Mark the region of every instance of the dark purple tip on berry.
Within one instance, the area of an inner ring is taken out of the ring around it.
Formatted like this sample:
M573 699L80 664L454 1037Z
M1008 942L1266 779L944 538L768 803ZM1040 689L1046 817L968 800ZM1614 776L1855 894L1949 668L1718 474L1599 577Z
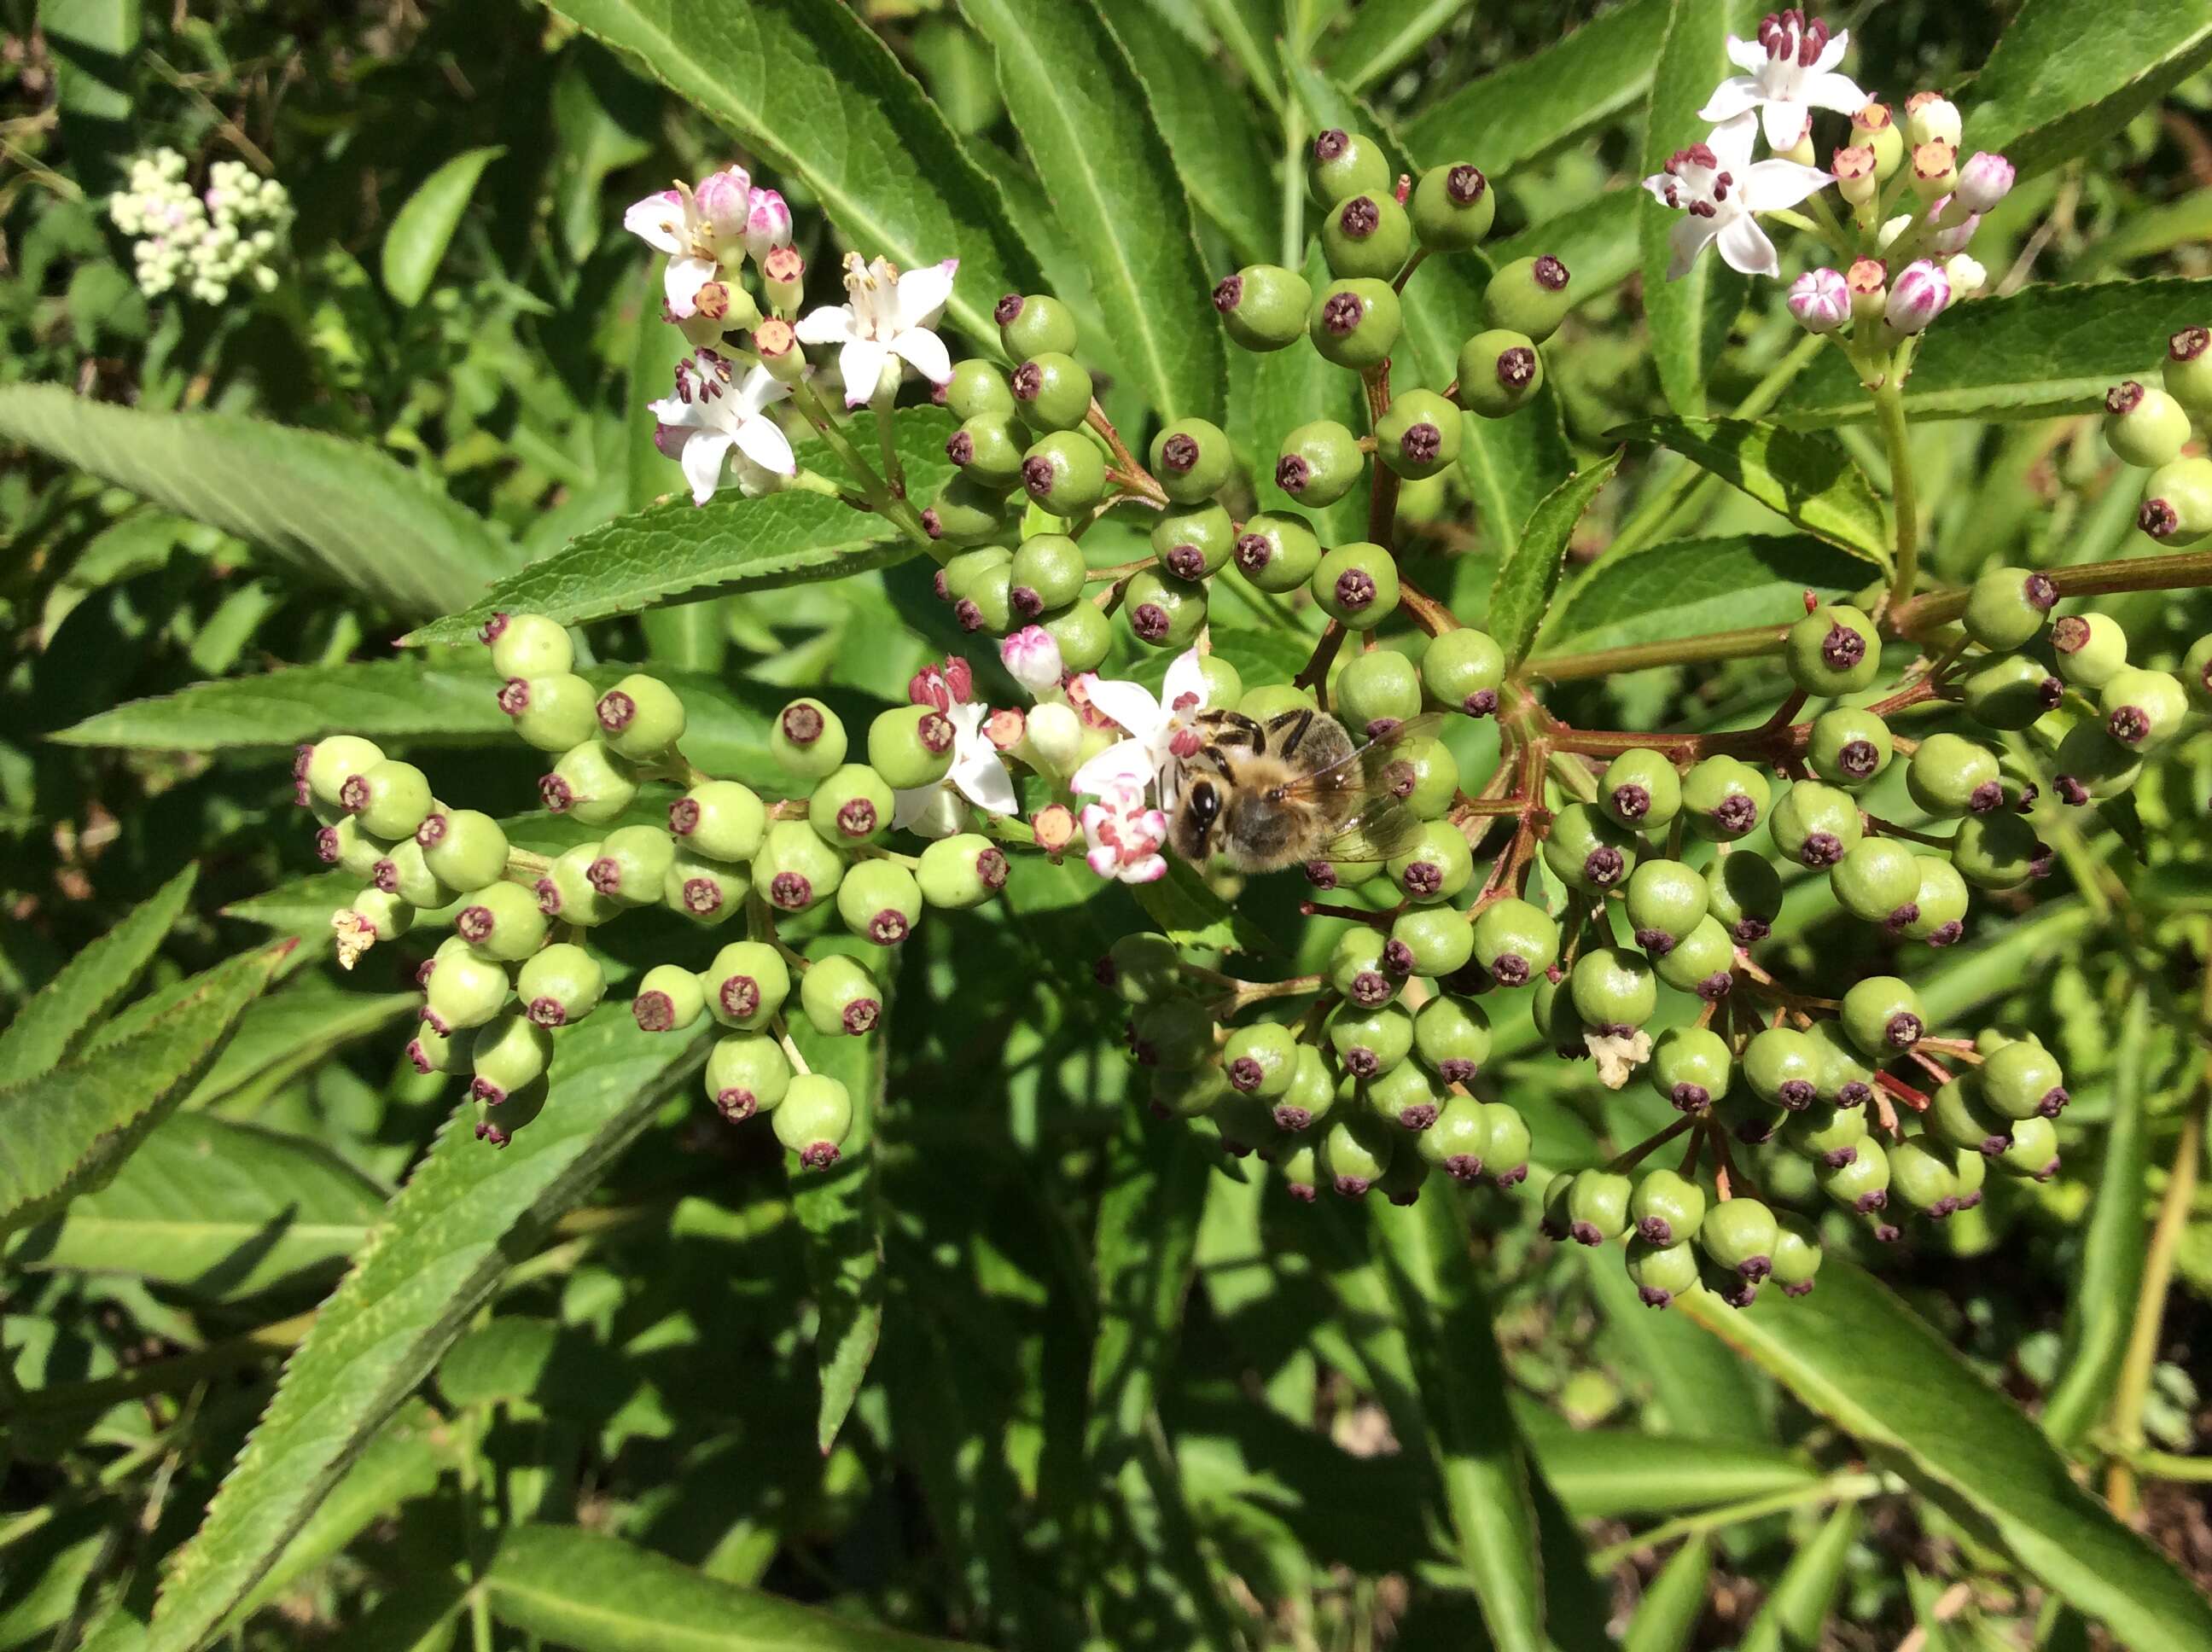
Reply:
M940 755L951 749L954 743L956 732L949 719L941 713L933 712L921 720L917 726L917 735L925 748L933 755Z
M1837 753L1838 768L1844 775L1856 780L1864 780L1874 774L1880 765L1881 758L1879 750L1873 742L1864 739L1856 739L1846 743Z
M678 836L688 836L696 830L700 817L699 805L693 799L681 798L670 804L668 813L668 829L672 835Z
M1893 909L1883 920L1883 928L1893 936L1900 934L1911 925L1918 921L1921 914L1917 902L1908 902Z
M1273 1109L1273 1116L1279 1129L1293 1133L1302 1131L1309 1127L1312 1121L1309 1109L1289 1103L1279 1103Z
M1926 944L1936 947L1947 947L1958 942L1963 936L1963 923L1954 919L1940 926L1926 938Z
M1343 130L1330 128L1321 131L1313 140L1311 152L1315 161L1324 163L1334 161L1345 153L1352 144L1349 136Z
M1442 432L1434 423L1420 422L1409 427L1404 434L1401 444L1401 452L1412 462L1425 465L1433 463L1440 453L1443 442Z
M1357 294L1340 291L1326 301L1322 309L1322 319L1324 329L1336 337L1346 337L1358 329L1365 316L1365 304Z
M1157 643L1165 641L1170 634L1173 622L1167 610L1157 603L1141 603L1130 610L1131 629L1139 639L1147 642Z
M1002 326L1008 325L1018 317L1024 305L1024 296L1018 293L1007 293L996 302L993 313L994 321Z
M1379 225L1381 214L1378 204L1370 197L1361 194L1343 203L1338 213L1339 228L1347 237L1355 240L1363 240L1372 234Z
M1662 1288L1644 1285L1638 1287L1638 1297L1643 1306L1653 1309L1666 1309L1670 1305L1673 1299L1671 1292Z
M2142 708L2133 706L2122 706L2115 710L2108 720L2108 730L2115 739L2130 745L2140 744L2148 737L2151 730L2150 718Z
M2001 806L2004 799L2003 788L2001 782L1993 780L1980 783L1969 796L1968 804L1969 811L1975 813L1987 813Z
M1759 820L1759 809L1755 800L1747 794L1738 793L1724 797L1713 810L1713 819L1721 829L1732 835L1743 835L1753 829Z
M1474 165L1463 163L1451 167L1447 173L1445 185L1447 196L1453 204L1462 207L1473 205L1482 197L1488 187L1486 175Z
M1231 275L1218 282L1212 290L1212 301L1218 312L1224 314L1233 312L1241 303L1244 282L1240 275Z
M1478 718L1494 715L1498 708L1498 697L1495 690L1485 689L1468 694L1462 701L1462 709L1468 715Z
M2171 503L2162 498L2144 501L2137 514L2137 525L2140 530L2150 537L2161 540L2173 536L2179 531L2180 520L2178 512Z
M1094 981L1100 987L1111 988L1118 980L1118 969L1110 955L1102 954L1093 962L1092 971Z
M1491 973L1501 985L1510 987L1517 987L1527 984L1531 977L1531 967L1525 958L1515 953L1507 952L1499 954L1491 966Z
M347 777L340 789L340 805L349 813L359 813L367 807L370 799L368 785L364 777L356 774Z
M1814 1288L1814 1282L1810 1279L1784 1285L1780 1288L1787 1297L1798 1298L1809 1295Z
M2023 598L2030 606L2046 614L2055 604L2060 594L2055 582L2049 574L2039 571L2029 574L2023 586Z
M933 541L939 539L943 532L941 517L933 506L926 508L921 513L921 519L927 537ZM943 600L947 595L944 573L940 568L934 575L933 581L938 597Z
M802 909L812 902L811 880L798 872L784 872L777 873L771 880L768 890L770 902L780 909L792 911Z
M1412 949L1400 938L1393 938L1386 943L1382 956L1385 970L1389 974L1402 977L1412 975L1417 961Z
M1649 813L1651 804L1651 798L1648 789L1640 784L1628 783L1614 788L1609 799L1615 817L1631 821L1642 819Z
M421 1040L418 1036L407 1045L405 1052L408 1059L419 1073L427 1075L434 1070L433 1064L423 1047Z
M811 745L821 738L826 727L825 720L819 708L799 701L785 708L781 715L780 727L784 738L792 744L801 746Z
M1444 1158L1443 1169L1456 1181L1463 1185L1473 1185L1480 1179L1484 1163L1480 1156L1469 1154L1452 1154Z
M1162 461L1164 468L1176 475L1186 474L1196 465L1200 457L1200 446L1196 439L1187 433L1178 432L1168 437L1162 446Z
M1394 794L1401 798L1409 795L1416 779L1412 765L1402 762L1392 763L1385 771L1389 788ZM1385 716L1370 720L1364 726L1365 737L1371 742L1383 738L1400 726L1401 720Z
M763 1000L757 981L748 975L733 975L725 979L720 986L717 996L726 1012L733 1017L743 1019L757 1014Z
M1650 957L1656 958L1663 957L1673 951L1676 943L1674 937L1661 929L1642 928L1634 932L1634 938L1638 946Z
M1569 1235L1577 1242L1586 1246L1595 1247L1604 1243L1605 1236L1601 1230L1594 1224L1585 1221L1577 1221L1570 1224Z
M339 858L341 850L338 834L334 827L325 827L319 829L316 835L316 852L319 859L326 863L335 863Z
M1709 1091L1704 1086L1686 1081L1675 1084L1670 1092L1670 1100L1676 1109L1686 1113L1694 1113L1710 1106L1711 1098Z
M1784 1106L1794 1111L1802 1111L1816 1098L1816 1089L1811 1082L1801 1079L1790 1079L1778 1086L1776 1099Z
M1054 482L1054 470L1050 459L1043 455L1033 455L1024 459L1021 468L1021 474L1024 486L1032 495L1041 498L1049 492Z
M1012 393L1019 401L1032 402L1042 390L1043 372L1036 361L1027 361L1018 367L1012 376L1011 384Z
M1372 1184L1366 1179L1351 1175L1340 1175L1334 1180L1334 1190L1341 1196L1355 1199L1364 1197Z
M472 1098L489 1106L496 1106L503 1103L507 1097L507 1092L487 1078L477 1077L471 1081L470 1092Z
M1846 670L1858 664L1865 656L1867 643L1863 635L1851 627L1838 623L1833 625L1822 641L1820 652L1823 662L1832 669Z
M1241 1057L1228 1064L1225 1072L1231 1085L1242 1093L1250 1093L1255 1090L1265 1079L1265 1072L1260 1062L1252 1057Z
M1637 1236L1646 1243L1656 1246L1665 1246L1673 1243L1673 1230L1670 1223L1663 1217L1652 1216L1641 1218L1637 1224Z
M1342 1060L1346 1069L1358 1078L1371 1078L1380 1072L1380 1060L1376 1051L1365 1046L1353 1046L1342 1053Z
M2070 1100L2069 1092L2062 1086L2055 1086L2045 1092L2038 1103L2037 1112L2043 1117L2055 1119L2062 1113Z
M1425 1131L1433 1127L1438 1113L1438 1108L1432 1102L1422 1102L1411 1105L1402 1109L1399 1115L1399 1122L1405 1128L1414 1131Z
M979 879L986 888L995 892L1003 889L1007 878L1008 862L1004 852L994 847L983 849L976 857L975 870Z
M1472 1082L1476 1076L1477 1067L1474 1061L1462 1058L1448 1058L1437 1063L1437 1072L1438 1078L1449 1085L1464 1085Z
M598 891L611 897L619 893L622 884L621 869L618 863L610 857L601 857L592 863L586 872L586 878Z
M415 834L415 839L420 847L428 848L434 847L444 840L450 828L450 823L444 813L434 811L425 818Z
M529 1019L536 1024L550 1029L565 1025L568 1018L566 1008L559 1000L550 996L541 996L532 1000L526 1012Z
M954 433L946 442L946 455L955 465L963 467L971 464L975 455L973 437L968 431L961 430Z
M823 1170L835 1166L842 1157L839 1145L824 1141L817 1141L810 1144L800 1151L799 1157L802 1167L809 1169Z
M2067 805L2079 807L2091 802L2092 794L2085 785L2077 778L2071 775L2061 774L2054 778L2054 787L2061 801Z
M490 909L482 905L471 905L462 909L456 920L456 931L462 938L473 943L486 940L492 933L495 927L494 915Z
M1303 871L1310 884L1319 890L1329 890L1337 888L1339 881L1334 866L1325 859L1314 859L1305 863Z
M1845 1168L1856 1161L1857 1152L1855 1145L1846 1145L1826 1151L1822 1157L1823 1164L1832 1170Z
M1310 1184L1291 1182L1285 1184L1285 1191L1289 1196L1303 1203L1312 1204L1316 1200L1318 1188Z
M682 885L681 898L684 911L696 917L710 917L719 911L723 904L723 893L720 882L713 878L700 877L685 879Z
M742 1122L754 1116L757 1110L757 1096L749 1089L732 1087L718 1091L714 1098L714 1104L720 1114L731 1122Z
M1802 847L1799 859L1808 868L1819 869L1832 865L1844 854L1844 847L1839 838L1833 834L1817 831L1809 835Z
M1309 484L1311 477L1311 468L1304 458L1295 453L1283 455L1279 460L1274 474L1277 485L1284 491L1295 496L1303 493ZM1247 536L1248 538L1255 538L1259 536Z
M955 618L964 631L972 632L982 629L986 624L985 616L979 605L971 599L963 598L955 604Z
M2169 358L2179 364L2193 361L2204 353L2208 347L2212 347L2212 329L2195 325L2172 335L2169 343Z
M2028 868L2030 878L2039 881L2050 877L2055 869L2056 852L2049 844L2038 839L2032 847Z
M538 878L533 886L539 910L544 916L557 916L561 909L562 901L558 887L550 877Z
M1202 578L1206 571L1204 554L1195 544L1182 544L1170 548L1164 560L1169 571L1182 579L1194 580Z
M2127 380L2112 386L2106 394L2103 404L2108 414L2118 416L2132 412L2142 402L2146 392L2142 385L2139 381Z
M1540 286L1553 293L1563 291L1568 287L1571 277L1569 270L1561 260L1551 254L1537 258L1533 267L1534 278Z
M878 944L890 945L903 942L911 930L908 920L903 913L895 908L886 908L878 912L870 919L866 926L869 938Z
M1887 1189L1875 1189L1859 1194L1855 1200L1853 1208L1856 1213L1864 1215L1886 1207L1887 1200Z
M1735 1270L1740 1278L1748 1284L1756 1285L1771 1276L1772 1270L1771 1258L1761 1254L1746 1258L1738 1264Z
M842 1022L846 1034L855 1036L865 1034L873 1029L880 1017L881 1005L879 1000L871 998L857 998L847 1003L842 1012Z
M1011 588L1009 593L1009 605L1015 614L1024 619L1034 618L1043 611L1044 605L1040 593L1032 587L1025 586L1018 586Z
M1838 1086L1836 1104L1847 1108L1863 1106L1874 1099L1874 1091L1869 1084L1860 1081L1850 1080Z
M388 859L381 859L375 862L372 870L371 882L377 890L386 894L397 893L400 876L396 863Z
M1923 1023L1918 1016L1908 1011L1900 1011L1890 1017L1884 1028L1884 1038L1890 1047L1900 1050L1909 1049L1919 1042L1924 1032Z
M479 629L479 639L484 645L489 646L496 641L504 633L509 623L509 616L503 610L491 615Z
M1498 1174L1493 1177L1493 1185L1501 1189L1509 1189L1527 1181L1529 1168L1524 1164Z
M1395 989L1389 979L1378 970L1361 970L1352 978L1347 995L1355 1003L1364 1008L1377 1007L1389 1000Z
M655 990L638 993L632 1000L632 1011L636 1024L641 1031L651 1033L666 1032L673 1029L676 1019L675 1009L672 997L665 992Z
M1728 996L1732 990L1734 978L1732 970L1716 971L1698 982L1695 990L1698 997L1704 1002L1717 1002Z
M628 726L635 718L636 708L633 697L619 690L611 690L598 701L597 716L601 727L610 733L618 732Z
M1270 542L1261 534L1248 533L1239 537L1235 544L1233 555L1239 568L1249 574L1255 574L1264 568L1272 558L1273 550Z
M866 838L875 831L878 824L878 811L872 801L864 797L855 797L846 801L836 812L836 823L841 835L855 839Z
M1418 861L1407 865L1400 878L1401 885L1408 895L1419 898L1430 897L1440 894L1444 877L1443 870L1432 862Z
M1625 871L1625 859L1618 849L1610 846L1601 846L1589 852L1583 865L1583 876L1589 884L1601 888L1608 887L1620 880Z

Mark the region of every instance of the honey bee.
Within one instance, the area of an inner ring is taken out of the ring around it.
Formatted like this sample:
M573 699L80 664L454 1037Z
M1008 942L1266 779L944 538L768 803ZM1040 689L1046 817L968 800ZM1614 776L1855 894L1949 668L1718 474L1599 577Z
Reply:
M1270 872L1317 859L1361 861L1385 859L1399 851L1420 825L1403 800L1412 783L1412 768L1395 757L1408 741L1431 733L1442 720L1434 714L1412 720L1364 744L1358 744L1335 717L1304 708L1276 715L1264 723L1225 709L1200 712L1194 720L1206 744L1192 756L1174 761L1162 781L1170 817L1169 841L1182 858L1200 865L1217 857L1247 874Z

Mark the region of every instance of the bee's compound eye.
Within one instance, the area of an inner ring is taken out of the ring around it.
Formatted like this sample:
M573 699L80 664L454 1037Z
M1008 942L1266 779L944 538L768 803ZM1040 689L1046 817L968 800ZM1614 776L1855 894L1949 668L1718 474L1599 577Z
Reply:
M1209 783L1200 781L1193 787L1188 805L1201 823L1210 823L1218 814L1220 805L1219 794L1215 787Z

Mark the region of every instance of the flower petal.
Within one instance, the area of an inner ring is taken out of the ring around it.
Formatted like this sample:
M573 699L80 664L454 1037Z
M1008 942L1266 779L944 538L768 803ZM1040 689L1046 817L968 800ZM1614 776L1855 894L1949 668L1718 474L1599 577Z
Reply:
M936 333L921 326L902 331L891 341L890 349L934 385L949 384L952 375L952 366L947 348Z
M1148 744L1164 729L1167 719L1162 705L1145 686L1128 680L1092 677L1085 684L1092 707L1139 741Z
M1675 179L1669 174L1662 173L1645 178L1643 181L1643 187L1663 205L1674 206L1668 197L1669 189L1675 186Z
M1756 76L1766 65L1770 59L1765 46L1754 39L1747 40L1731 34L1727 37L1725 50L1729 60L1748 76Z
M1141 884L1157 881L1165 877L1168 870L1165 859L1158 853L1123 865L1119 874L1121 881L1131 884Z
M1741 174L1739 185L1742 204L1747 212L1769 211L1792 207L1834 181L1832 176L1820 169L1787 161L1770 159L1755 163Z
M1793 149L1807 134L1810 115L1802 101L1789 98L1776 98L1766 100L1761 111L1763 130L1770 148L1778 152Z
M1177 710L1178 703L1188 695L1194 698L1189 712L1202 708L1207 704L1208 690L1199 652L1193 647L1173 659L1164 677L1162 703L1170 716L1185 716L1188 712Z
M732 445L732 436L716 430L703 430L693 435L684 446L679 461L697 506L705 504L720 485L724 462Z
M1773 245L1754 218L1747 214L1733 218L1718 231L1717 238L1720 257L1733 269L1743 274L1771 276L1778 275L1778 263Z
M670 313L680 319L696 313L696 295L700 288L719 275L719 265L712 260L690 257L672 257L666 267L664 278L665 293Z
M795 475L797 469L794 452L784 431L769 417L757 415L738 420L734 431L734 440L744 455L765 471L786 477Z
M872 339L856 338L846 343L840 350L839 367L844 386L844 399L848 409L866 405L873 397L882 376L884 366L890 357L888 347Z
M801 319L793 328L796 337L802 343L820 345L842 344L860 336L851 308L845 305L821 306Z
M1837 31L1829 38L1811 67L1811 73L1815 76L1826 74L1834 70L1847 52L1850 37L1849 29Z
M648 410L660 423L674 426L689 430L704 428L707 424L704 408L696 402L688 402L679 398L672 397L648 404Z
M1855 113L1869 100L1866 93L1847 76L1818 70L1807 77L1800 90L1801 100L1811 106L1842 113ZM1827 61L1825 52L1821 62ZM1831 41L1832 50L1837 43Z
M950 299L959 260L954 257L934 265L909 270L898 277L893 319L898 332L933 326Z
M1717 233L1717 221L1686 214L1674 225L1669 232L1670 258L1668 277L1670 281L1680 279L1691 270L1697 258Z
M1749 163L1757 131L1757 120L1748 112L1716 125L1706 138L1706 146L1713 151L1717 162L1716 171L1741 172Z
M644 197L626 208L623 221L625 230L641 238L658 252L672 254L683 251L685 218L683 198L677 191L671 189Z
M939 839L953 835L964 827L963 810L957 796L946 786L940 784L905 791L894 791L894 829L908 830L926 838Z
M1155 764L1148 750L1138 741L1126 740L1115 744L1086 761L1068 780L1071 793L1103 796L1117 786L1141 789L1152 780Z
M1008 770L995 752L985 744L960 752L950 771L950 779L963 796L989 814L1002 816L1016 813L1019 801Z
M1758 106L1765 94L1758 81L1747 76L1731 76L1721 83L1698 113L1698 118L1717 124L1736 118Z

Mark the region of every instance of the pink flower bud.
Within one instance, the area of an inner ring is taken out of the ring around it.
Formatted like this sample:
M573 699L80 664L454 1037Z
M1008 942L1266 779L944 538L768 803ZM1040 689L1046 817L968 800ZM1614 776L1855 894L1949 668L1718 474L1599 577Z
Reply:
M1876 175L1877 156L1870 143L1836 149L1831 155L1830 168L1838 181L1838 189L1844 199L1856 206L1873 198L1879 190L1879 180Z
M1938 203L1933 215L1940 226L1932 238L1934 251L1946 256L1963 252L1978 228L1980 219L1978 214L1968 214L1954 222L1944 222L1953 214L1943 210L1948 206L1954 206L1958 197L1954 195Z
M1978 152L1960 168L1957 195L1970 212L1978 215L1990 210L2009 192L2015 180L2016 168L2003 155Z
M955 700L942 667L933 665L923 667L911 677L908 685L908 700L911 704L931 706L939 712L948 712Z
M944 675L955 702L965 702L974 698L974 680L972 668L964 658L951 657L944 663Z
M752 195L750 176L742 167L731 166L701 180L693 192L694 207L718 245L733 246L743 234Z
M751 192L749 212L744 225L744 236L747 252L757 260L764 259L772 250L790 244L793 232L793 218L787 205L778 191L756 189Z
M1033 625L1021 628L1008 636L1001 645L1001 660L1014 679L1033 693L1059 685L1064 669L1060 651L1054 637L1041 627Z
M1900 333L1913 334L1922 331L1948 307L1953 296L1949 277L1942 265L1926 258L1910 263L1891 286L1884 314L1890 326Z
M1808 332L1826 335L1841 325L1850 317L1850 295L1844 276L1833 269L1822 267L1804 273L1793 282L1786 301L1792 314Z
M1025 720L1022 713L1014 708L992 712L983 724L983 732L993 746L1001 751L1011 750L1021 743L1025 729Z

